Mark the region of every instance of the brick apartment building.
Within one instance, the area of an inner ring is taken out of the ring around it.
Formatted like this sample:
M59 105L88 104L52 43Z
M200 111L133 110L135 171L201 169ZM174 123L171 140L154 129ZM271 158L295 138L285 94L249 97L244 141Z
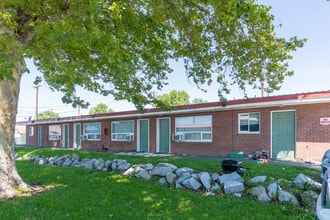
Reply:
M230 152L243 152L247 155L263 149L268 150L272 158L320 159L325 151L330 148L330 91L276 96L218 102L180 106L173 111L168 112L160 109L147 109L143 113L136 111L126 111L103 114L79 116L33 121L28 122L26 126L27 131L26 144L32 146L100 150L106 148L112 151L130 151L162 153L208 155L223 156L228 156Z

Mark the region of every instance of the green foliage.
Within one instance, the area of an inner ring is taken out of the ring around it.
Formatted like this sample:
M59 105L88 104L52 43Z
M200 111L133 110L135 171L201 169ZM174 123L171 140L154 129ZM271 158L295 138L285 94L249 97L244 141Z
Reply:
M89 110L89 114L91 115L92 114L109 113L114 112L114 110L110 108L105 104L103 103L99 103L99 104Z
M147 180L125 177L117 173L105 172L75 168L37 165L27 161L17 161L18 171L25 181L31 185L40 184L49 187L44 194L28 197L19 197L0 203L0 219L7 219L104 219L201 219L220 219L241 219L273 219L275 215L277 219L313 219L314 213L295 206L275 204L267 204L251 199L245 199L222 195L208 196L202 191L194 192L190 190L178 190L161 186L156 179ZM20 157L31 153L35 155L56 156L77 154L82 158L103 158L104 160L125 159L132 164L142 164L151 163L155 165L161 162L173 163L179 167L190 167L198 171L221 172L220 160L202 158L156 157L125 156L99 152L73 151L45 148L24 148L20 147L15 149ZM277 179L284 178L291 180L300 173L308 173L313 180L319 176L319 170L299 167L274 164L260 165L254 161L242 163L249 168L248 172L252 172L256 175L263 175L267 173ZM281 169L286 168L288 175ZM245 180L249 177L243 176Z
M204 98L194 98L191 103L194 104L199 104L206 103L209 101L202 99Z
M55 111L49 110L41 112L38 114L38 119L44 119L55 118L59 118L60 116L59 114L54 112Z
M177 106L184 105L188 105L190 96L189 95L187 92L183 91L182 91L173 90L168 93L166 93L162 95L156 97L157 104L155 105L164 109L171 110L175 108Z
M74 95L76 86L105 95L113 95L116 100L129 100L141 111L145 105L153 103L157 105L163 104L153 98L154 90L160 90L167 81L167 74L172 71L167 60L184 60L187 75L199 88L212 83L212 78L217 78L220 98L229 92L230 84L237 84L243 92L249 86L260 89L260 82L264 83L266 92L277 90L286 77L292 75L287 63L292 57L290 53L303 45L305 41L294 37L287 39L276 36L273 23L274 17L269 13L270 7L259 5L252 0L245 1L229 0L213 0L200 2L191 0L185 1L180 0L136 1L125 0L112 2L107 0L68 0L64 1L42 0L29 1L21 0L2 0L0 4L0 80L12 77L10 71L17 61L25 57L32 58L40 71L44 74L44 78L51 88L65 93L62 101L76 105L86 104Z

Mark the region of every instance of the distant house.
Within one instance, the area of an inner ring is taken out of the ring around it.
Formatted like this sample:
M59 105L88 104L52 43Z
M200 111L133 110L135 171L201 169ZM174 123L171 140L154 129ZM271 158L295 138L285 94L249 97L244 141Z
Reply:
M106 148L115 151L132 151L162 153L206 155L227 156L232 152L243 152L247 155L263 149L269 151L270 157L275 158L320 159L325 151L330 148L330 91L275 96L198 104L179 106L173 111L168 112L160 109L147 109L142 113L135 110L102 114L67 117L27 122L27 131L26 144L43 147L55 147L98 150Z
M17 122L15 126L15 141L16 145L25 145L26 143L26 122Z

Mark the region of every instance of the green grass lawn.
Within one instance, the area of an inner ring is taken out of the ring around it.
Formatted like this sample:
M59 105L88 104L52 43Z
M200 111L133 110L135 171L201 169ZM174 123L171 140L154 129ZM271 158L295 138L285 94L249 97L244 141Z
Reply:
M158 182L158 178L154 177L150 180L125 177L117 173L66 167L36 165L29 161L17 161L17 167L20 174L27 183L33 185L41 184L50 188L43 193L28 197L17 197L8 201L0 201L0 219L314 219L314 212L302 208L274 203L266 204L257 201L251 197L242 199L220 193L214 196L206 196L204 191L179 190L162 186ZM17 148L20 157L30 153L35 155L50 156L70 154L76 154L83 158L125 159L131 164L140 164L151 163L156 166L159 162L168 162L180 167L190 167L198 171L221 172L220 160L211 159L186 158L172 157L156 157L122 156L101 152L74 151L39 148ZM279 179L293 180L299 173L303 173L315 180L319 180L319 170L300 167L271 164L264 165L251 161L242 164L250 170L243 176L246 180L257 175L265 175Z

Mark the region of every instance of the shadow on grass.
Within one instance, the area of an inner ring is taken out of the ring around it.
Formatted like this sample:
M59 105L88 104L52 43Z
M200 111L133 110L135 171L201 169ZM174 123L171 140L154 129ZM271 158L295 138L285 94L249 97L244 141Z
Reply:
M157 177L153 177L149 180L125 177L118 173L110 172L104 172L68 167L43 166L34 164L29 161L17 161L18 172L28 184L38 184L46 186L55 186L54 188L47 190L42 194L30 197L23 197L0 203L0 219L124 219L130 219L134 218L141 219L271 219L275 216L279 219L310 219L313 213L296 207L276 204L265 204L252 199L240 199L233 196L224 196L217 192L216 196L206 196L205 191L178 190L171 187L166 187L159 185ZM76 154L81 158L125 159L132 164L140 164L151 163L155 165L161 162L172 163L179 167L190 167L198 171L221 172L220 161L194 158L158 157L148 157L120 156L107 153L93 152L40 149L31 149L35 155L52 156L59 156L67 154ZM249 169L249 174L243 177L247 179L252 175L263 174L277 179L287 176L294 177L302 171L307 171L309 169L283 166L263 165L252 163L245 164ZM30 153L29 149L19 149L18 153L22 155ZM319 175L318 171L313 170L313 176Z

